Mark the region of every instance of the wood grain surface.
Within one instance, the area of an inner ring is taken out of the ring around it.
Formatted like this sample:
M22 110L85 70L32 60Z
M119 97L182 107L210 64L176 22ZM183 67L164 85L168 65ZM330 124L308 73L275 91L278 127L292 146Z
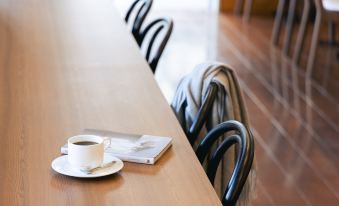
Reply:
M0 0L0 205L157 205L222 205L214 191L169 106L162 95L147 64L132 37L114 7L114 2L110 0L14 0ZM102 178L88 180L66 177L58 174L51 169L51 161L60 155L60 148L70 136L76 135L85 128L92 128L135 133L160 135L173 137L173 146L154 166L126 163L122 171L118 174Z

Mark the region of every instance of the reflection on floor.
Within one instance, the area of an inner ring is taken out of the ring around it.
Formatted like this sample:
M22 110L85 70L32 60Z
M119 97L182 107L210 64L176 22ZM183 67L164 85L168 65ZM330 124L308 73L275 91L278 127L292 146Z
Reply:
M264 18L254 17L250 23L245 23L238 17L231 15L219 15L208 10L202 10L154 9L152 16L167 15L173 17L175 22L174 33L164 54L158 66L156 78L167 99L171 100L177 84L181 77L191 71L196 64L209 60L216 60L232 65L239 77L246 101L256 142L256 157L258 170L257 197L251 205L339 205L339 62L336 58L338 48L321 45L317 57L317 62L312 80L305 80L304 73L307 52L300 67L293 66L289 60L276 49L271 47L270 40L273 18ZM326 39L325 31L321 38Z

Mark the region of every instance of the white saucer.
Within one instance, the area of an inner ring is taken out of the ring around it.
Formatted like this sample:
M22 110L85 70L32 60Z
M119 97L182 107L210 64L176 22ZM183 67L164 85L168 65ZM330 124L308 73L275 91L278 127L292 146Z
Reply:
M95 170L92 174L86 174L75 168L74 168L69 164L67 155L64 155L59 157L54 160L53 161L51 165L53 169L54 170L59 173L67 176L83 178L92 178L105 176L113 174L121 170L124 166L123 162L119 159L111 155L105 153L104 158L104 163L107 163L113 161L117 161L112 166L99 169Z

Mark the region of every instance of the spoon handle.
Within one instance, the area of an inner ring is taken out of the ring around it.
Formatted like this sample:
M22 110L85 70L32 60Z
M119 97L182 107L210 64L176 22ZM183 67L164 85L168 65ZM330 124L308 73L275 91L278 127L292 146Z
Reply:
M91 174L97 170L107 168L111 166L117 162L114 160L113 161L106 163L98 167L93 168L89 169L80 169L80 171L89 175L90 174Z

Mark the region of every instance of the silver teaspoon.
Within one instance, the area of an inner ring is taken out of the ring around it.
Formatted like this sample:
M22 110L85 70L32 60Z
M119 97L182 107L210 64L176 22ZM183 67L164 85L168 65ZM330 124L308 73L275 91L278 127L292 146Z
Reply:
M88 175L92 174L97 170L110 167L111 166L117 162L114 159L113 161L106 163L98 167L92 168L86 168L80 169L80 171Z

